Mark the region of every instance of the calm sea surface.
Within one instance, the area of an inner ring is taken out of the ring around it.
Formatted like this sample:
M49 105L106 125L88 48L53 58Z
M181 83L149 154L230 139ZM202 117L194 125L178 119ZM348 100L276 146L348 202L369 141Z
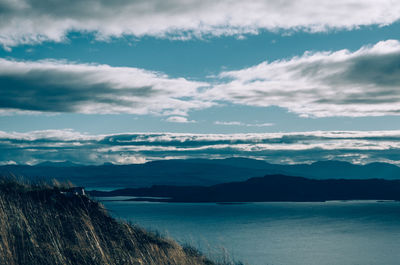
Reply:
M215 257L222 257L226 251L231 258L255 265L267 264L276 265L373 265L400 265L400 202L337 202L315 203L255 203L226 205L207 203L197 204L185 203L114 202L105 200L104 205L116 217L130 221L148 229L156 230L175 239L181 243L188 243L200 249L209 255Z

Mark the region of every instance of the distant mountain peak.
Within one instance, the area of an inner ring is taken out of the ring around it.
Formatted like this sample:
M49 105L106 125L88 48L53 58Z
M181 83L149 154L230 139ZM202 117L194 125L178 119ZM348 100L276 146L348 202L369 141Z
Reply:
M341 166L356 165L351 163L350 162L337 160L323 160L321 161L317 161L311 164L314 165L320 165L325 166L330 165L328 166L333 166L337 165Z
M82 165L69 161L65 160L67 161L59 161L55 162L51 161L45 161L35 165L35 166L44 167L73 167L80 166Z

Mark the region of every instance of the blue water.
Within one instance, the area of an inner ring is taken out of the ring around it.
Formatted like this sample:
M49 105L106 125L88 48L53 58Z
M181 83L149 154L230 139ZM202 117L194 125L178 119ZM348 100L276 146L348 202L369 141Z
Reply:
M337 202L315 203L257 203L226 205L207 203L202 204L129 202L113 202L109 201L104 203L114 216L130 221L151 230L157 230L181 243L188 243L200 249L212 257L222 257L226 251L232 259L255 265L267 264L276 265L381 265L400 265L400 202Z

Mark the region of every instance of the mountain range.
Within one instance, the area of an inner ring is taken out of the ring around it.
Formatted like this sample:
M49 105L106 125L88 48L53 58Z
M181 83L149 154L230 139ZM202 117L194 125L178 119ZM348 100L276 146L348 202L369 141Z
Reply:
M207 159L167 160L154 161L141 164L119 165L107 164L95 166L91 165L80 165L66 161L57 163L51 162L46 162L32 166L26 165L8 165L0 166L0 175L13 175L39 179L55 178L61 181L69 180L80 186L99 188L104 187L113 188L134 187L148 187L156 185L191 186L195 185L206 186L223 183L247 180L251 178L274 174L279 174L304 177L312 179L368 179L375 178L392 180L400 178L400 167L387 163L373 163L362 165L339 161L321 161L310 164L272 164L262 160L243 158L228 158L226 159Z

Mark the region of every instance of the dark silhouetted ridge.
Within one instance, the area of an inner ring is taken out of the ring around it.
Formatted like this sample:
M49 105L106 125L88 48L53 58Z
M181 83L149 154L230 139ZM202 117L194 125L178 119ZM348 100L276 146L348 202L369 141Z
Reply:
M335 200L400 200L400 180L367 179L363 180L357 179L338 179L320 180L282 175L268 175L264 177L252 178L246 181L220 184L209 186L161 186L159 185L148 188L128 189L122 189L109 192L103 192L93 191L91 194L95 196L116 196L121 195L128 196L151 197L164 197L164 199L158 199L138 198L132 200L150 200L172 202L259 202L282 201L305 202Z

